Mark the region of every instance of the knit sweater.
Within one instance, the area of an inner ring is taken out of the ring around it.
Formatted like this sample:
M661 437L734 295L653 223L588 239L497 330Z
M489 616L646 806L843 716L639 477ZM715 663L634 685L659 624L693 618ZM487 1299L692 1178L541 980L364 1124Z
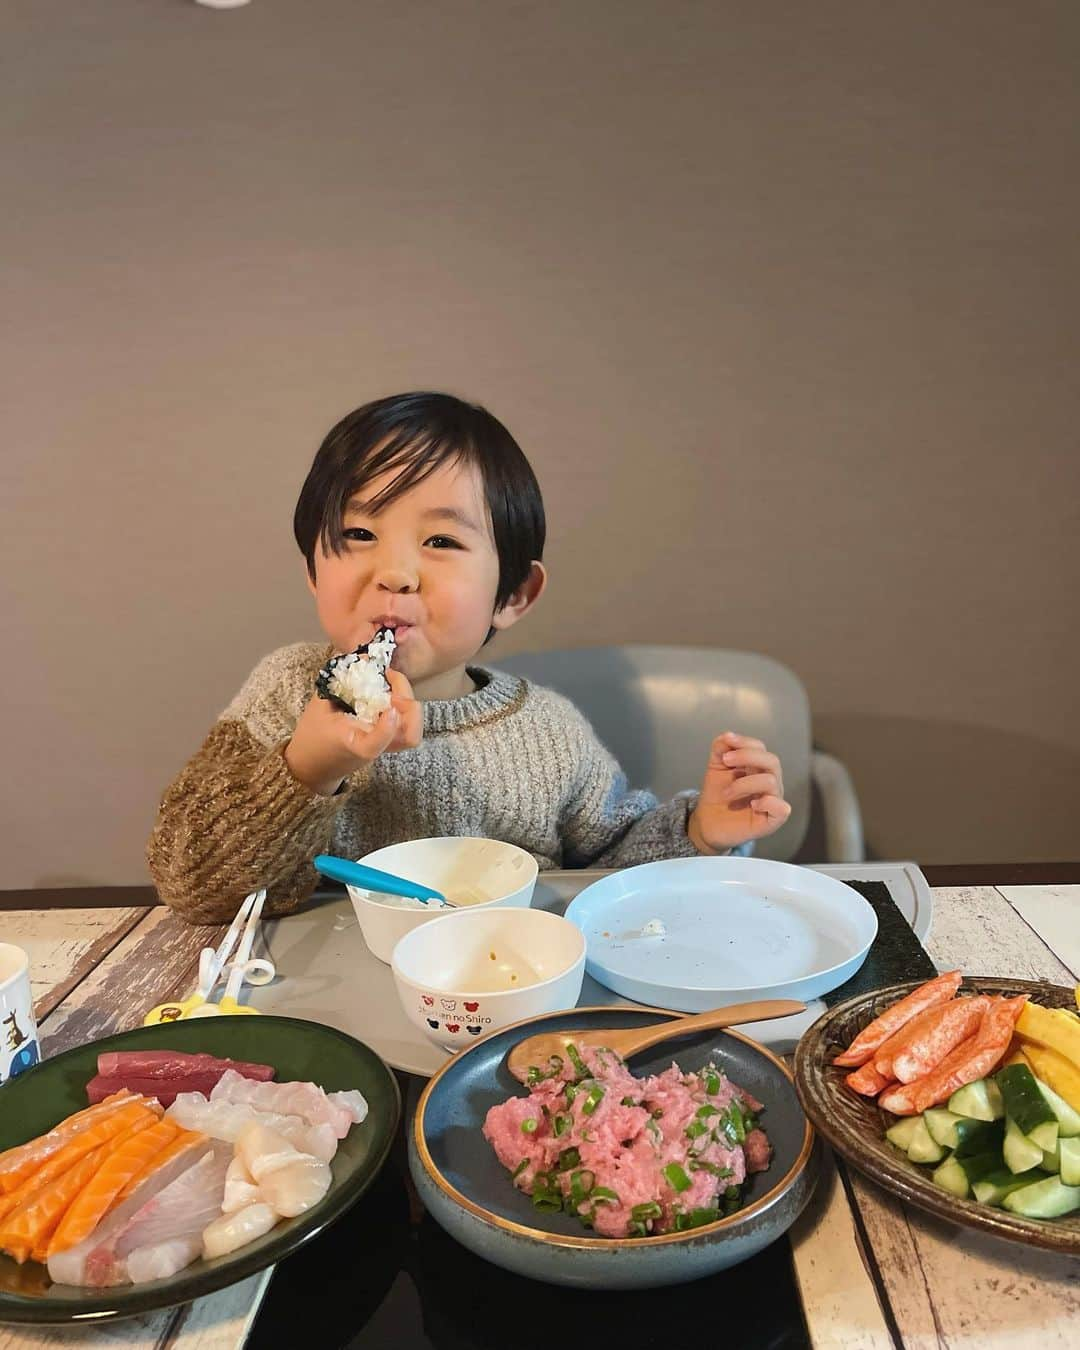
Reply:
M680 795L662 806L650 792L629 789L624 774L575 706L556 692L490 669L470 668L475 691L460 698L423 703L423 738L418 747L385 755L353 772L334 796L319 795L293 777L282 755L331 649L303 642L282 648L263 659L211 730L204 743L164 794L147 853L150 869L162 900L193 923L231 919L244 894L267 887L266 914L292 913L309 899L317 878L310 860L321 851L357 858L388 844L413 838L458 835L491 837L518 845L533 854L542 868L631 865L664 857L696 855L686 830L693 795Z

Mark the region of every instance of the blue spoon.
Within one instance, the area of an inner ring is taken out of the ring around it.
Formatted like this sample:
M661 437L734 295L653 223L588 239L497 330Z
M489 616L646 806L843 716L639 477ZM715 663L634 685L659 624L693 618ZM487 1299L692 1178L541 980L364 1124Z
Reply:
M416 899L425 904L433 901L447 907L455 907L444 895L436 890L369 866L332 855L318 855L313 860L314 868L323 875L333 880L375 892Z

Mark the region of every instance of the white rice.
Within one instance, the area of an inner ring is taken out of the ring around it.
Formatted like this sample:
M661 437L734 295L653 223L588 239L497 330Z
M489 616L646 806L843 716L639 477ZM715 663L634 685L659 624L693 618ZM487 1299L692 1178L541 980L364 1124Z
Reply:
M390 708L391 698L385 674L394 653L396 642L392 631L388 630L384 640L371 642L366 653L352 652L337 658L333 665L333 672L328 682L329 692L353 708L353 715L363 729L370 730L383 712Z

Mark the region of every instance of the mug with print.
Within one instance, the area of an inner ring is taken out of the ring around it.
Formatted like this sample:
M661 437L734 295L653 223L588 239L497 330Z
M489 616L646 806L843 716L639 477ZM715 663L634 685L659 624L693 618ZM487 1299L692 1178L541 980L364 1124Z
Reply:
M28 955L20 947L0 942L0 1085L35 1065L40 1060L40 1046L31 995Z

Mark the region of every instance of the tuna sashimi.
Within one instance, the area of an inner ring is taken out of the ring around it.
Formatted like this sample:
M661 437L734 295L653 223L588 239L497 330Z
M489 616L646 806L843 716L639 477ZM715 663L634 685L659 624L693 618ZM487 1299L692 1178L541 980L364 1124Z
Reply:
M197 1161L146 1201L128 1220L119 1226L113 1225L109 1234L95 1244L85 1260L84 1283L101 1288L134 1279L128 1261L129 1255L139 1248L155 1248L181 1240L197 1238L190 1261L201 1252L201 1235L205 1228L221 1215L226 1173L232 1151L221 1143L204 1150ZM167 1259L176 1259L178 1252L173 1250Z
M198 1162L212 1147L210 1141L193 1136L190 1147L179 1152L170 1152L170 1157L155 1170L145 1175L141 1183L126 1199L115 1205L78 1244L62 1251L49 1252L47 1261L50 1277L57 1283L86 1284L86 1264L98 1246L109 1243L117 1232L157 1194Z
M274 1077L275 1071L272 1066L217 1057L204 1053L189 1054L175 1051L121 1051L117 1052L104 1052L98 1056L97 1067L99 1075L106 1078L130 1075L140 1079L159 1078L170 1080L186 1077L214 1074L218 1077L230 1070L252 1080L267 1081Z
M367 1110L366 1104L359 1093L335 1094L340 1100L333 1100L313 1082L255 1083L231 1071L224 1074L209 1096L211 1101L250 1105L257 1110L301 1117L312 1125L330 1125L337 1139L344 1139L353 1124L363 1120Z
M97 1102L125 1087L132 1091L158 1100L164 1108L170 1105L181 1092L198 1092L208 1097L222 1075L213 1071L200 1075L190 1075L180 1078L137 1077L129 1074L113 1077L105 1077L99 1073L87 1083L87 1097L90 1102Z
M10 1192L22 1184L38 1167L78 1134L88 1129L106 1115L127 1105L133 1095L124 1090L116 1096L71 1115L45 1134L0 1153L0 1194Z
M200 1131L216 1139L234 1143L246 1126L255 1123L265 1125L280 1134L299 1151L328 1163L335 1156L338 1142L334 1129L326 1124L312 1126L299 1117L259 1111L250 1105L223 1101L209 1101L201 1094L181 1093L167 1112L167 1116L186 1128Z
M174 1121L162 1120L125 1140L113 1151L66 1211L49 1244L48 1253L50 1257L74 1247L91 1234L102 1218L112 1207L119 1193L131 1179L145 1169L147 1162L157 1156L178 1134L179 1128Z

